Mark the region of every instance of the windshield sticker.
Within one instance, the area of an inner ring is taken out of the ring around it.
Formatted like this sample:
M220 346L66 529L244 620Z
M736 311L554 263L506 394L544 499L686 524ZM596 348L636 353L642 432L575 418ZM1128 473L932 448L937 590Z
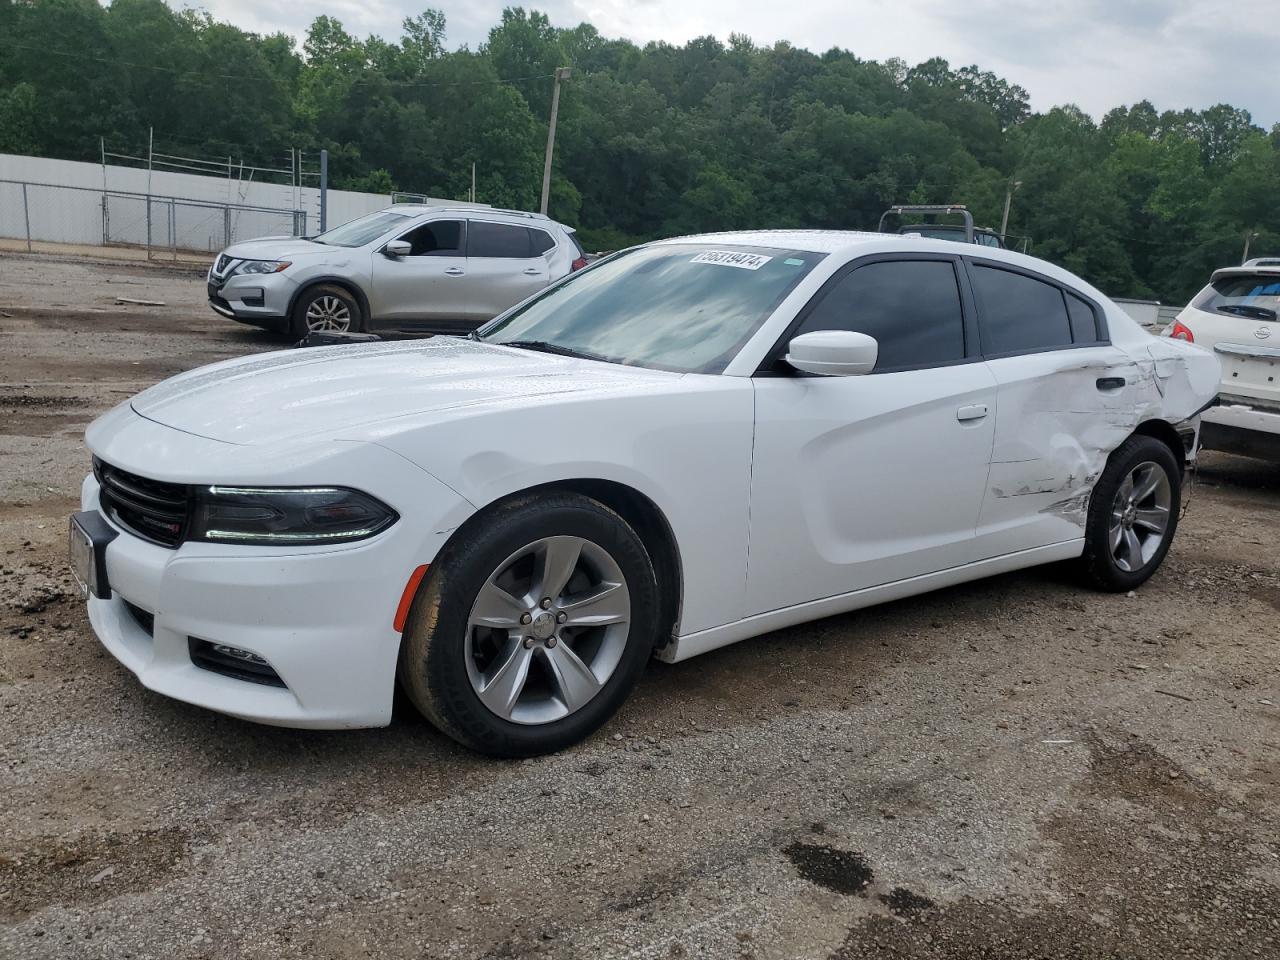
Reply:
M756 270L770 261L773 257L756 254L728 251L719 251L711 250L697 254L690 262L697 263L708 263L722 265L751 270Z

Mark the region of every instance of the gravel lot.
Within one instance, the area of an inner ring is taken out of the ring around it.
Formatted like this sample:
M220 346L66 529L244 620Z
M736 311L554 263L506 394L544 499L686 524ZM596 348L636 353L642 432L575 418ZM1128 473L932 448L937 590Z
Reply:
M203 305L202 277L147 268L0 255L0 950L0 957L326 957L783 958L1280 957L1280 466L1208 454L1189 490L1185 521L1163 572L1134 596L1090 594L1052 568L1010 575L765 636L676 666L655 663L622 714L591 740L559 756L499 763L464 752L405 709L389 729L341 733L294 732L254 726L163 699L142 689L94 640L63 563L65 524L88 463L80 438L88 420L148 383L204 362L281 345L266 335L219 319ZM165 300L165 307L116 306L119 296Z

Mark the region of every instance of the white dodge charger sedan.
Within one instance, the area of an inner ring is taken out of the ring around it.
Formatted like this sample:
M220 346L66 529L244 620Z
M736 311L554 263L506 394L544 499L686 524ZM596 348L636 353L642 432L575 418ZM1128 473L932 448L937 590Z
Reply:
M240 718L295 727L365 727L389 723L396 682L441 730L481 752L522 756L558 749L595 731L624 701L651 654L673 662L777 628L1030 565L1073 560L1086 580L1107 591L1136 588L1160 566L1176 530L1183 467L1221 372L1214 356L1175 340L1153 338L1093 287L1053 265L1011 252L914 237L836 232L750 232L679 238L626 250L567 278L495 318L470 338L338 346L247 357L194 370L152 387L98 419L86 432L94 463L70 530L70 549L96 634L149 689Z

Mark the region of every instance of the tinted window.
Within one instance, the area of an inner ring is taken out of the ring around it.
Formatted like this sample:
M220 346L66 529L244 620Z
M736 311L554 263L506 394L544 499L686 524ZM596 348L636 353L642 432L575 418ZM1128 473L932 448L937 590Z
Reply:
M470 221L468 232L468 256L479 258L528 258L532 256L528 229L524 227L480 221Z
M836 329L867 333L879 342L876 370L941 364L964 359L963 313L955 271L950 261L891 261L868 264L853 271L824 293L796 333Z
M462 221L437 221L420 226L398 238L411 244L411 256L421 256L440 255L462 256Z
M1079 343L1091 343L1099 340L1096 317L1093 309L1086 302L1071 294L1064 294L1067 303L1073 342Z
M977 242L981 245L989 247L998 248L1001 246L999 238L992 234L979 233L977 235Z
M1068 346L1072 343L1071 326L1061 291L1055 286L1010 271L976 265L971 274L980 309L984 350L988 354L1000 354Z
M1244 275L1239 274L1226 276L1215 280L1191 301L1194 307L1205 312L1214 312L1260 320L1275 321L1280 310L1280 276L1272 274Z
M529 232L531 239L533 255L540 255L551 249L555 246L555 242L549 234L542 230L530 228Z

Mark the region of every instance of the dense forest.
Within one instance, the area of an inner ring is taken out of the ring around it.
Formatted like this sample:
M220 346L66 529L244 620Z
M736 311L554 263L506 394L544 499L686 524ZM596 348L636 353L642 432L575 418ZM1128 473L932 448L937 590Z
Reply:
M121 153L145 152L149 127L170 152L277 165L292 147L330 150L333 186L370 191L405 190L463 198L476 163L479 201L536 209L554 69L570 65L574 75L563 84L550 213L579 229L589 248L606 249L662 235L743 227L874 228L881 210L894 201L968 203L979 223L998 227L1007 189L1015 183L1008 233L1031 237L1031 252L1071 268L1111 294L1184 301L1215 267L1238 261L1248 234L1255 252L1280 254L1280 126L1266 132L1236 107L1159 112L1147 101L1109 111L1100 123L1070 104L1032 114L1025 90L975 66L952 68L945 60L875 62L841 48L817 54L782 43L762 48L745 36L695 39L682 46L608 39L589 24L557 28L541 13L510 7L479 49L449 49L445 16L432 9L405 21L400 39L354 38L332 17L316 17L300 49L288 34L262 36L153 0L0 0L0 151L97 161L101 136Z

